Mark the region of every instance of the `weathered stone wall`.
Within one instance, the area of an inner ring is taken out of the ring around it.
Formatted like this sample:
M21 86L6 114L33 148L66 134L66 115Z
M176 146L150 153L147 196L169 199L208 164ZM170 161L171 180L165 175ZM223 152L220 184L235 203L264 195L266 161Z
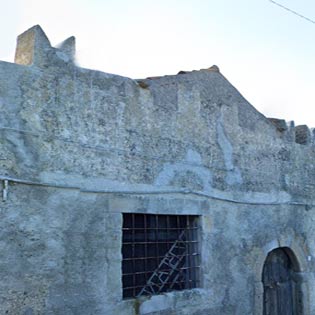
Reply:
M255 110L223 76L216 67L172 76L135 80L78 67L73 63L74 39L70 38L58 48L53 48L38 25L19 37L15 64L0 62L0 174L4 191L0 214L0 314L125 315L148 314L197 315L262 314L262 268L268 252L277 247L290 247L295 254L301 271L304 314L315 314L314 266L315 256L314 200L315 170L314 165L315 149L311 132L305 127L295 127L274 119L269 120ZM200 215L201 286L197 289L167 293L148 298L122 300L121 261L122 212Z

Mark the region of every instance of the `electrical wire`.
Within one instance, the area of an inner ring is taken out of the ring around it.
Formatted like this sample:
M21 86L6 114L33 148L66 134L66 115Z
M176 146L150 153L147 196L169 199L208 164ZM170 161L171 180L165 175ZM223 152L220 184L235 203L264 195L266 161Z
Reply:
M190 195L198 197L202 197L208 199L228 202L237 204L252 205L264 205L268 206L285 205L300 206L304 206L309 209L315 206L314 204L303 202L286 200L288 201L271 201L267 202L250 200L235 199L226 197L222 197L201 191L196 191L188 189L182 188L170 188L166 189L154 187L150 189L145 190L141 189L126 189L122 190L118 189L87 189L79 186L46 182L34 181L23 179L14 178L7 176L0 175L0 181L6 181L14 183L23 185L38 186L53 188L77 190L84 193L105 194L133 195L170 195L175 194Z
M270 2L291 13L309 22L313 24L315 24L315 21L309 18L308 18L301 14L285 6L284 6L281 4L273 0L267 0Z

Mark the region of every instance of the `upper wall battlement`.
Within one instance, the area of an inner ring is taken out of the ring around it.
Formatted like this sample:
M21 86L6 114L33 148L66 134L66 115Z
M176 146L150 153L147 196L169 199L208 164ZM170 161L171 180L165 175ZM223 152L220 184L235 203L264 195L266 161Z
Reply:
M269 121L275 126L278 131L282 136L283 137L289 140L294 141L299 144L304 145L308 145L312 144L315 145L315 128L311 128L311 129L306 125L301 125L295 126L294 121L288 122L284 120L275 118L268 118Z
M53 47L45 33L39 25L35 25L18 36L15 57L15 63L22 65L33 66L41 68L46 68L59 66L64 67L65 65L70 66L75 66L75 55L76 51L75 44L75 37L71 36L55 47ZM303 145L315 144L315 128L311 129L304 125L295 126L294 121L286 122L285 120L274 118L267 118L277 130L282 138ZM163 85L163 79L171 76L162 77L149 77L145 79L136 80L136 82L141 89L150 89L152 82L161 81L160 84ZM199 71L215 72L220 73L220 69L215 65L209 68L198 70ZM184 75L188 75L197 71L180 71L173 77L178 77Z

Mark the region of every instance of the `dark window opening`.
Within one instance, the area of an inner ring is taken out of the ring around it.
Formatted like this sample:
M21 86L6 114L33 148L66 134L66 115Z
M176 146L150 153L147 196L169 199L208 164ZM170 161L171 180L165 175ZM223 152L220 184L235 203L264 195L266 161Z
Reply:
M199 263L200 259L198 239L198 217L187 215L163 215L123 213L122 254L123 258L122 267L123 298L139 297L145 295L151 295L176 290L192 289L199 286Z

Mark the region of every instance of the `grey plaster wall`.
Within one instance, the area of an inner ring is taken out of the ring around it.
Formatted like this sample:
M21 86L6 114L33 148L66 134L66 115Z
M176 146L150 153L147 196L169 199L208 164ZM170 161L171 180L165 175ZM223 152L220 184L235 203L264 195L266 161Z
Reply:
M36 26L19 36L15 63L0 62L0 175L4 200L0 204L0 314L133 315L141 314L156 315L195 315L262 314L262 294L261 273L267 253L278 247L290 247L298 262L302 281L304 314L315 314L314 265L315 257L314 222L315 148L311 133L308 128L265 117L254 109L224 77L217 67L170 76L137 80L77 67L74 62L74 37L53 48L41 28ZM147 298L122 300L121 261L122 212L200 215L201 288L177 292L172 292Z

